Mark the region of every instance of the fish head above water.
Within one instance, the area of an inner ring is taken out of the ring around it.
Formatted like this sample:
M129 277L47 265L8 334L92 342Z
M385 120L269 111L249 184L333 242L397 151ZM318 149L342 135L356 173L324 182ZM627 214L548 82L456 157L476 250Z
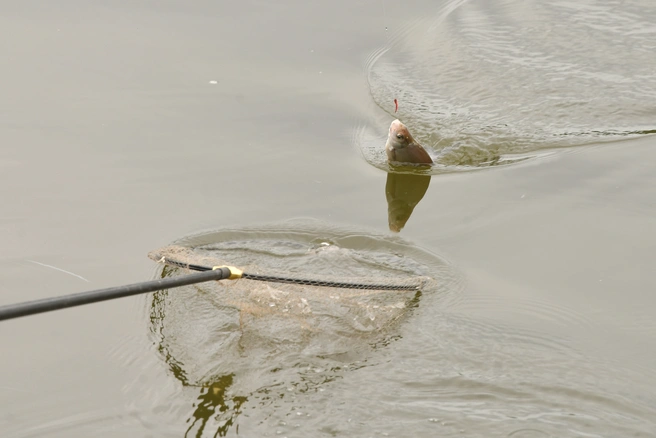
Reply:
M422 146L416 142L405 125L397 119L392 122L390 126L386 147L387 156L390 162L395 162L419 164L432 164L433 162L430 156Z
M407 128L400 120L396 119L391 124L389 130L387 144L389 148L398 149L406 147L410 144L414 143L414 140Z

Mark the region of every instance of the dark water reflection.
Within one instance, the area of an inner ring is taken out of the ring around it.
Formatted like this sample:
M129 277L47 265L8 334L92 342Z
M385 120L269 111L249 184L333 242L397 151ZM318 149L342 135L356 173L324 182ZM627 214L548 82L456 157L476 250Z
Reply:
M241 413L241 407L249 399L244 396L227 396L227 392L232 384L234 378L234 374L221 376L207 387L202 388L197 401L194 406L192 417L188 419L189 427L185 433L184 437L202 437L208 424L213 424L220 423L211 432L215 436L227 436L229 429L235 425L237 416ZM238 427L235 427L235 433L239 433Z
M388 221L390 230L396 232L400 232L403 228L410 217L415 208L423 198L430 184L431 176L411 173L403 173L389 172L387 176L385 191L386 197L388 204Z

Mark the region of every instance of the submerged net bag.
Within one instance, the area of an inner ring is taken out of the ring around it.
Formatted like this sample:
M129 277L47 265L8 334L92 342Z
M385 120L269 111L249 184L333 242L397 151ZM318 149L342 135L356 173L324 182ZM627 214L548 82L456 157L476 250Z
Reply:
M160 350L176 375L187 384L198 384L226 372L246 357L252 360L254 351L261 351L260 357L274 357L284 351L299 351L326 356L346 354L364 340L370 341L402 320L419 302L423 294L437 290L437 282L430 276L439 268L441 261L396 237L378 236L335 230L318 239L315 231L299 231L297 224L293 230L267 229L225 230L193 236L152 252L148 256L162 264L159 277L172 277L191 273L189 267L207 269L223 265L236 266L244 272L246 279L216 281L154 293L150 309L151 329L159 337Z
M247 265L242 268L246 273L244 278L236 280L225 280L217 284L201 286L199 290L216 295L213 300L215 304L233 307L243 312L255 315L278 314L305 319L304 328L311 328L314 314L330 314L349 319L353 329L364 331L378 329L397 318L420 296L421 290L431 280L427 277L398 278L339 276L337 270L333 276L323 274L276 271L253 265ZM215 246L194 249L173 245L149 253L150 258L168 266L162 272L164 278L182 274L187 270L207 270L213 267L227 265L227 261L211 256L211 252L220 248ZM321 257L336 249L326 243L314 251L308 252L308 257Z

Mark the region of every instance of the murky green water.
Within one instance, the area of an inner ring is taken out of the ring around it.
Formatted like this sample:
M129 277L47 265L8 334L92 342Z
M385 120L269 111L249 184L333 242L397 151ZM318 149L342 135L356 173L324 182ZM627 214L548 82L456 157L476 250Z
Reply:
M217 298L223 286L208 285L107 302L0 323L0 437L418 436L598 437L656 436L656 333L653 264L656 241L656 191L654 123L656 12L650 1L598 2L445 1L329 3L116 2L102 5L72 0L61 2L3 2L0 18L2 80L0 106L0 240L0 305L153 279L163 272L146 254L172 243L194 247L201 257L234 259L240 264L260 263L267 269L327 275L346 264L351 276L430 276L438 286L383 312L384 303L351 297L338 305L312 290L310 300L294 289L230 289L231 303ZM439 162L430 173L407 169L388 175L383 146L390 121L398 116Z

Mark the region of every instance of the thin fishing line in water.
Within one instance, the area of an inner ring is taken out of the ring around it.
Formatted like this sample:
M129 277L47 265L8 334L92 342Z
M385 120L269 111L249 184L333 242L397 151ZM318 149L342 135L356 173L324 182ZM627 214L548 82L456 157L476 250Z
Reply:
M87 282L91 282L89 280L79 275L51 265L49 265L35 261L31 260L25 260L28 262L36 264L45 267L65 273L81 279Z

